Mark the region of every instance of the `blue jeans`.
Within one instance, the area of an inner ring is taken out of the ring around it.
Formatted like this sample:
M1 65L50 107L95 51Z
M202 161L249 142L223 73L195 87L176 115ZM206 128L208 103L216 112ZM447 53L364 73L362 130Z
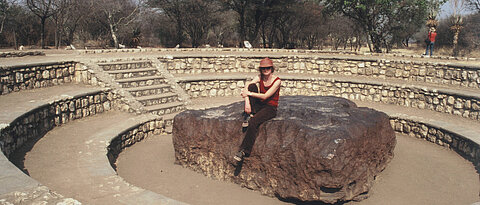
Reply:
M434 42L429 42L431 43L427 45L425 55L428 55L428 51L430 47L430 56L434 55L433 54L434 46Z

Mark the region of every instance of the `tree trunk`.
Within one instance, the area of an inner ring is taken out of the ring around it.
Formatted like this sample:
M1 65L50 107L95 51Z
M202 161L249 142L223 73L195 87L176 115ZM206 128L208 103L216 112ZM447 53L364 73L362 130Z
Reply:
M371 45L371 40L369 35L367 35L367 44L370 52L373 52Z
M382 52L381 47L381 38L376 34L371 32L370 35L370 36L372 43L373 47L373 51L376 53L380 53Z
M44 49L45 47L45 23L46 19L47 18L43 17L41 19L41 48Z
M55 33L54 37L55 41L55 48L58 49L59 49L59 31L58 24L58 20L59 19L55 18Z
M180 47L183 42L183 35L182 22L180 18L177 18L177 33L176 40L177 46L178 44Z
M13 32L13 36L14 48L16 50L18 50L18 44L16 36L17 34L16 35L16 31L14 28Z
M242 42L244 42L246 38L245 23L244 15L245 14L241 13L239 19L240 17L239 22L240 38L239 47L243 48L244 47L244 43Z
M113 39L115 48L119 49L117 48L119 48L119 44L115 29L115 26L111 23L109 23L110 30L112 38Z
M70 30L68 31L67 44L68 45L73 43L74 33L75 29Z
M456 29L458 30L455 30L453 42L453 56L458 56L459 53L458 48L458 38L460 30Z
M2 20L0 26L0 34L3 33L4 26L6 19L6 14L4 14L4 17L3 15Z

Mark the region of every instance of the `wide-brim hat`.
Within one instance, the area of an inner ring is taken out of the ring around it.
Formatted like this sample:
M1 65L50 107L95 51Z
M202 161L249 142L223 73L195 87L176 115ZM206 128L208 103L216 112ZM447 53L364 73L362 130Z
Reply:
M265 58L260 61L260 66L258 67L273 67L273 61L267 57Z

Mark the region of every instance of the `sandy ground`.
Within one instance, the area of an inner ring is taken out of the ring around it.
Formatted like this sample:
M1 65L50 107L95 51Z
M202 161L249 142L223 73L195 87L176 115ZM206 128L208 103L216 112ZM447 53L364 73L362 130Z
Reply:
M347 202L348 205L374 205L379 204L402 205L406 204L417 205L433 204L438 205L466 204L468 205L480 200L479 196L480 186L479 176L471 163L452 151L422 140L402 135L397 135L397 145L395 149L395 157L384 171L378 176L368 199L360 202ZM210 179L201 174L174 164L174 151L170 135L161 135L144 140L129 148L120 154L117 162L118 174L131 184L162 194L168 197L195 205L236 204L257 204L261 205L288 204L277 199L263 196L258 193L228 182ZM216 106L240 100L236 98L231 98L227 100L217 99L195 100L191 109Z
M479 179L472 164L453 152L425 141L402 135L398 135L394 158L385 170L378 176L368 199L360 202L350 202L345 204L354 205L362 205L385 204L396 205L414 204L423 205L430 204L441 205L464 204L468 205L478 201L479 185ZM131 184L159 193L171 198L196 205L232 204L230 205L252 204L265 205L288 204L277 199L263 196L258 193L228 182L210 179L201 174L174 164L174 151L170 135L161 135L141 142L121 153L117 162L119 175Z

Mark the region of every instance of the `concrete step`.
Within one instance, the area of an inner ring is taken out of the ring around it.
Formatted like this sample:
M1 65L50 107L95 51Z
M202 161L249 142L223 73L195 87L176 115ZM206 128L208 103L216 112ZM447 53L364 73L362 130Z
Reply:
M134 97L139 97L144 96L155 95L165 93L172 92L172 88L170 85L166 84L161 84L159 85L145 86L137 87L125 88L125 90L130 92Z
M122 70L106 71L107 73L115 79L121 79L132 78L148 76L153 76L157 74L157 69L155 68L141 68L139 69L130 69Z
M131 69L143 68L147 68L152 66L152 64L150 61L146 60L141 60L139 61L125 61L113 62L109 62L97 63L100 67L106 71L120 70Z
M168 93L153 95L144 96L136 98L136 100L137 100L143 104L144 106L148 106L152 105L169 103L178 101L178 95L175 93L169 92L171 93Z
M121 70L105 71L110 74L129 73L141 72L148 71L157 71L157 69L155 68L139 68L135 69L131 69Z
M145 77L128 78L124 79L120 79L116 80L123 88L129 88L143 86L161 85L167 83L167 81L164 77L160 76L143 76Z
M159 105L145 106L145 108L146 110L154 114L161 115L169 114L177 112L182 111L185 109L185 106L183 102L171 102L173 103L157 104Z

